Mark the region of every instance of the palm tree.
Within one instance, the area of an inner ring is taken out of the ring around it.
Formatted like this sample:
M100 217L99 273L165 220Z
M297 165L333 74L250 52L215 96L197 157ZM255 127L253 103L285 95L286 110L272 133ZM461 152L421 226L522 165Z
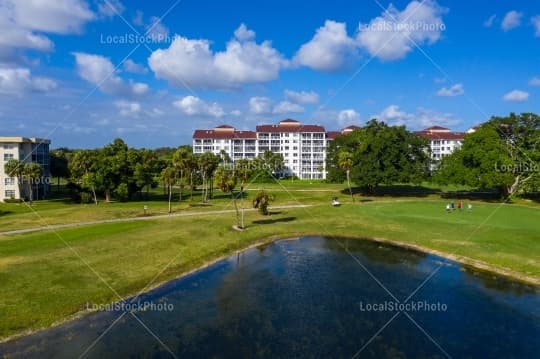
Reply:
M23 171L24 167L24 163L18 160L13 159L4 164L4 171L6 175L16 180L20 197L22 197L22 189L21 184Z
M235 207L237 227L239 228L243 228L244 224L240 222L240 217L239 210L237 205L236 198L233 192L237 182L237 178L233 170L223 165L218 167L215 173L216 183L223 193L231 192L231 198L233 201Z
M350 171L353 165L353 160L352 156L349 152L345 151L341 151L338 155L338 166L342 169L346 171L346 176L349 190L353 203L355 202L351 186L350 177Z
M171 202L172 198L172 193L173 185L176 183L177 179L177 173L174 167L169 166L165 168L164 168L161 173L161 179L167 188L168 190L168 213L172 212Z
M33 201L33 193L34 185L42 178L43 172L41 165L32 162L30 163L26 163L23 168L22 175L25 179L28 184L29 192L29 201L31 205Z
M192 166L190 165L193 161L193 157L192 152L188 149L184 147L180 147L173 155L172 162L174 167L178 170L180 174L179 183L180 187L180 191L179 200L182 201L182 193L186 182L185 177L186 172L190 171Z

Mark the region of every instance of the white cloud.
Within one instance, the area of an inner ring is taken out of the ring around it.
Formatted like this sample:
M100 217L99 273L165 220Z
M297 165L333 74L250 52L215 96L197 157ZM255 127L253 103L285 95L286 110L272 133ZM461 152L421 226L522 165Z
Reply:
M148 70L144 65L140 64L137 63L130 59L128 59L123 63L123 67L126 72L129 72L139 74L144 74L148 72Z
M501 28L505 31L508 31L517 27L521 25L521 19L523 15L523 13L514 10L507 12L503 19L501 24Z
M354 39L348 36L345 23L341 23L330 20L326 20L324 26L320 27L312 39L301 46L294 58L294 62L316 70L332 72L340 70L349 66L352 60L357 57L357 51Z
M527 101L529 97L529 93L519 90L513 90L503 96L503 99L508 102L525 102Z
M41 51L49 51L53 49L53 42L41 32L60 34L80 33L85 23L95 19L96 15L89 9L86 1L78 0L59 0L55 1L37 0L1 0L0 5L0 45L8 48L20 48L33 49Z
M290 90L285 90L284 94L287 99L292 102L295 103L303 105L312 104L317 104L319 101L319 96L316 92L310 91L311 92L302 91L298 92Z
M86 1L80 0L57 0L53 1L41 0L5 0L2 8L2 12L11 9L14 22L21 27L32 30L62 34L79 33L85 23L95 19L95 14L89 9Z
M496 18L496 14L492 15L483 23L484 27L491 27L493 24Z
M120 115L126 117L138 117L141 112L141 104L137 102L132 102L121 100L120 101L116 101L114 104L119 110Z
M266 97L251 97L249 101L249 112L256 115L267 115L272 113L272 101L270 98Z
M444 87L442 88L437 92L437 96L446 97L452 97L459 96L463 94L464 94L464 89L462 84L458 83L448 88Z
M535 35L536 37L540 37L540 15L538 15L531 18L531 22L535 28Z
M17 68L0 68L0 94L21 96L25 93L34 91L39 92L47 92L56 88L57 84L54 80L44 77L40 77L32 76L30 69L19 67Z
M254 31L248 29L244 23L242 23L237 29L234 33L235 38L236 38L240 41L249 41L254 40L256 35Z
M346 110L341 110L338 115L337 120L340 127L345 127L345 126L357 123L360 121L360 116L358 112L357 112L353 109L344 109Z
M435 78L434 79L434 83L439 84L441 84L446 83L447 79L448 78L442 77L437 77Z
M281 114L298 113L302 113L304 112L304 108L298 104L287 101L282 101L275 105L272 111L273 114Z
M445 31L445 25L441 17L447 10L441 8L434 0L420 1L411 1L404 10L400 12L392 5L380 16L371 20L369 24L360 24L357 38L359 43L368 51L370 55L375 56L382 60L397 60L405 57L415 47L415 43L421 45L425 43L432 44L436 42L440 39L442 31Z
M141 10L137 10L135 15L132 20L133 24L137 26L143 26L144 24L144 14Z
M540 78L538 77L534 77L529 80L529 85L532 86L540 86Z
M169 29L162 23L158 17L154 16L150 18L150 23L146 27L147 33L146 35L154 41L159 42L166 41L169 35Z
M113 17L123 13L125 9L125 7L121 2L120 0L101 0L97 5L97 7L99 15L106 17Z
M148 92L148 85L131 81L127 83L116 74L115 68L108 58L98 55L77 52L72 53L75 57L79 76L90 83L96 85L104 92L111 95L124 96L130 97L143 95Z
M158 78L168 80L171 84L181 87L186 85L192 88L221 89L236 88L243 84L266 82L277 78L281 69L289 64L278 51L274 49L268 41L258 44L254 41L244 41L238 38L234 38L227 43L225 51L214 53L210 50L210 41L202 39L195 40L177 36L168 49L155 50L148 59L149 66ZM244 34L247 29L238 31L235 32Z
M216 103L208 103L197 97L189 95L172 103L177 108L184 114L190 116L213 117L219 118L225 115L224 111L220 105Z
M396 105L390 105L380 113L371 117L385 122L391 125L403 125L410 129L414 129L417 130L436 125L447 127L453 127L461 123L461 120L454 117L454 115L447 113L439 113L435 111L421 107L417 108L416 113L408 113L402 110Z

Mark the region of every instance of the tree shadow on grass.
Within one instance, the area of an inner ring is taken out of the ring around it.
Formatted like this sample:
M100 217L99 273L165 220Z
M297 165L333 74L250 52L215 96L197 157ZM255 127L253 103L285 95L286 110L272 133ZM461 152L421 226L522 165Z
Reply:
M251 223L256 224L260 224L262 225L267 224L271 224L280 223L289 222L293 221L297 219L296 217L284 217L282 218L272 219L256 220Z
M0 210L0 217L6 215L12 214L15 212L10 211L6 211Z
M437 194L441 193L441 190L437 188L431 188L418 185L381 185L375 189L375 193L371 193L364 188L360 187L353 187L352 190L353 194L358 194L367 196L380 197L388 196L393 197L426 197L430 195ZM350 195L349 188L345 188L340 192L344 195Z

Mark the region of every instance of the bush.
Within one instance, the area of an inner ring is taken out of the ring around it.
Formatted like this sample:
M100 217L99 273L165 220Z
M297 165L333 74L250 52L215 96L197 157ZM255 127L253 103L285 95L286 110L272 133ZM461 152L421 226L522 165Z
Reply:
M21 203L22 201L21 199L7 198L5 200L4 198L4 203Z
M122 202L128 201L129 199L129 189L127 184L123 183L121 183L116 189L115 191L115 195L116 199Z
M274 199L268 195L265 191L260 191L256 196L254 200L253 201L253 207L258 209L260 214L267 215L269 214L268 208L270 201Z
M91 193L85 192L81 192L80 195L80 203L83 204L93 203L94 201L93 195Z

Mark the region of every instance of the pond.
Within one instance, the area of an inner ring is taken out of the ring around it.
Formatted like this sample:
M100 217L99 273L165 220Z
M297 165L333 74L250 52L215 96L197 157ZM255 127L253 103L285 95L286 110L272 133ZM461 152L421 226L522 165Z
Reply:
M443 258L363 240L306 237L296 240L281 241L242 252L188 276L170 282L137 299L138 308L132 303L125 303L45 331L0 345L0 357L19 358L122 358L126 357L169 358L504 358L534 358L540 351L540 291L536 288L468 268ZM136 309L133 316L124 309Z

